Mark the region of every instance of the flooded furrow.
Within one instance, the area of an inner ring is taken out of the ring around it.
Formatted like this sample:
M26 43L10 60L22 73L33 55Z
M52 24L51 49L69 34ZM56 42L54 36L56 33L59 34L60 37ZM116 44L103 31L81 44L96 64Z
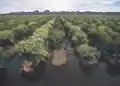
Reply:
M115 76L112 76L108 73L107 68L108 70L108 65L104 62L100 62L97 67L90 71L85 72L80 66L79 64L79 60L73 55L68 55L68 60L67 64L65 64L61 66L58 67L58 66L53 65L51 60L47 61L47 65L46 72L42 79L39 81L34 82L30 81L28 81L24 80L21 76L15 75L15 73L10 73L12 74L14 75L12 75L8 76L4 86L81 86L79 85L84 86L120 86L120 77L119 75Z

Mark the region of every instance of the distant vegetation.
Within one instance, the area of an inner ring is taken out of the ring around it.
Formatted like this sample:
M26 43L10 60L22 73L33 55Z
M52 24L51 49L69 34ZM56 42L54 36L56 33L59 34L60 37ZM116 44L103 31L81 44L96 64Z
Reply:
M64 40L68 40L68 42L79 54L81 56L88 60L98 59L106 57L116 53L119 53L120 33L120 20L119 16L109 15L103 15L104 13L101 15L89 15L61 16L52 16L32 15L1 15L0 18L0 39L11 39L14 44L15 52L18 53L27 54L33 59L37 61L43 59L48 58L50 53L55 49L60 48L60 45L66 41ZM5 47L1 46L0 54L3 55L2 53L6 52Z
M35 42L33 38L32 41L30 38L32 38L31 36L35 34L38 29L46 25L43 24L45 24L49 21L53 19L53 17L51 16L34 15L31 16L29 15L3 15L5 16L0 16L0 51L1 59L0 63L1 61L3 65L3 61L5 58L13 56L12 57L14 56L10 54L12 53L10 53L7 51L12 49L10 48L13 47L13 45L8 44L6 40L8 40L14 44L14 47L15 53L13 50L14 54L17 53L24 53L21 51L24 51L25 54L25 50L24 49L28 48L28 50L31 46L32 48L32 45L28 46L29 43L33 43ZM22 41L23 41L26 40L24 44L26 43L27 44L23 46L25 47L21 46L20 47L20 43L22 43ZM36 47L39 49L41 49L38 46ZM15 47L17 46L18 46L19 44L19 48ZM4 62L8 62L7 61L7 58L6 61L4 61ZM42 48L43 50L44 52L44 48ZM42 45L39 46L43 47ZM21 49L22 47L23 49ZM21 52L19 52L20 50ZM6 54L7 52L7 56ZM9 60L11 58L8 59Z

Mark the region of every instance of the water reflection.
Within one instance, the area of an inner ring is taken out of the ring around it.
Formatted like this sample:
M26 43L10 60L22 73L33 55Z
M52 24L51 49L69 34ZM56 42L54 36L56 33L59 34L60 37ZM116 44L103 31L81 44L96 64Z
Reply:
M117 67L113 65L108 65L106 70L108 71L106 72L112 76L116 76L120 75L120 67Z
M44 76L39 82L32 82L24 81L21 77L17 78L9 77L6 82L6 85L3 86L81 86L79 85L84 86L120 86L120 77L119 75L115 76L111 76L110 72L114 72L113 71L111 68L110 70L111 66L109 66L104 62L100 62L98 66L91 68L83 68L81 67L77 58L73 56L69 56L68 60L68 64L58 67L55 66L51 64L51 61L48 61L47 64L46 74Z

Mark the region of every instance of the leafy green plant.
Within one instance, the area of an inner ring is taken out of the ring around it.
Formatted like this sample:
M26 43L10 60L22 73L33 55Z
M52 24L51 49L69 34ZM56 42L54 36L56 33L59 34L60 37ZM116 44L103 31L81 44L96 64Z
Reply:
M51 28L52 30L52 24L54 23L54 19L50 21L46 24L41 27L36 29L36 30L33 34L33 36L30 36L28 39L20 41L17 45L16 43L16 48L17 52L21 53L25 53L29 54L30 57L32 54L33 57L32 58L37 61L40 60L45 59L45 57L48 57L48 47L46 41L47 40L49 35L48 35Z
M4 39L8 38L12 38L13 36L13 32L10 30L2 30L4 31L0 31L0 38Z
M81 45L76 47L76 51L78 52L81 57L85 57L83 58L89 61L94 60L101 58L100 57L100 53L97 49L97 48L89 46L88 44L83 44Z

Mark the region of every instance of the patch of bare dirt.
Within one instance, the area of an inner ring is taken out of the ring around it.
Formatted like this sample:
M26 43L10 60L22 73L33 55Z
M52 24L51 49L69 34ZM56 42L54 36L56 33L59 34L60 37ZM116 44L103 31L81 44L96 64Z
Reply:
M59 50L54 50L52 54L52 64L56 66L60 66L67 63L67 53L65 49L57 49Z

